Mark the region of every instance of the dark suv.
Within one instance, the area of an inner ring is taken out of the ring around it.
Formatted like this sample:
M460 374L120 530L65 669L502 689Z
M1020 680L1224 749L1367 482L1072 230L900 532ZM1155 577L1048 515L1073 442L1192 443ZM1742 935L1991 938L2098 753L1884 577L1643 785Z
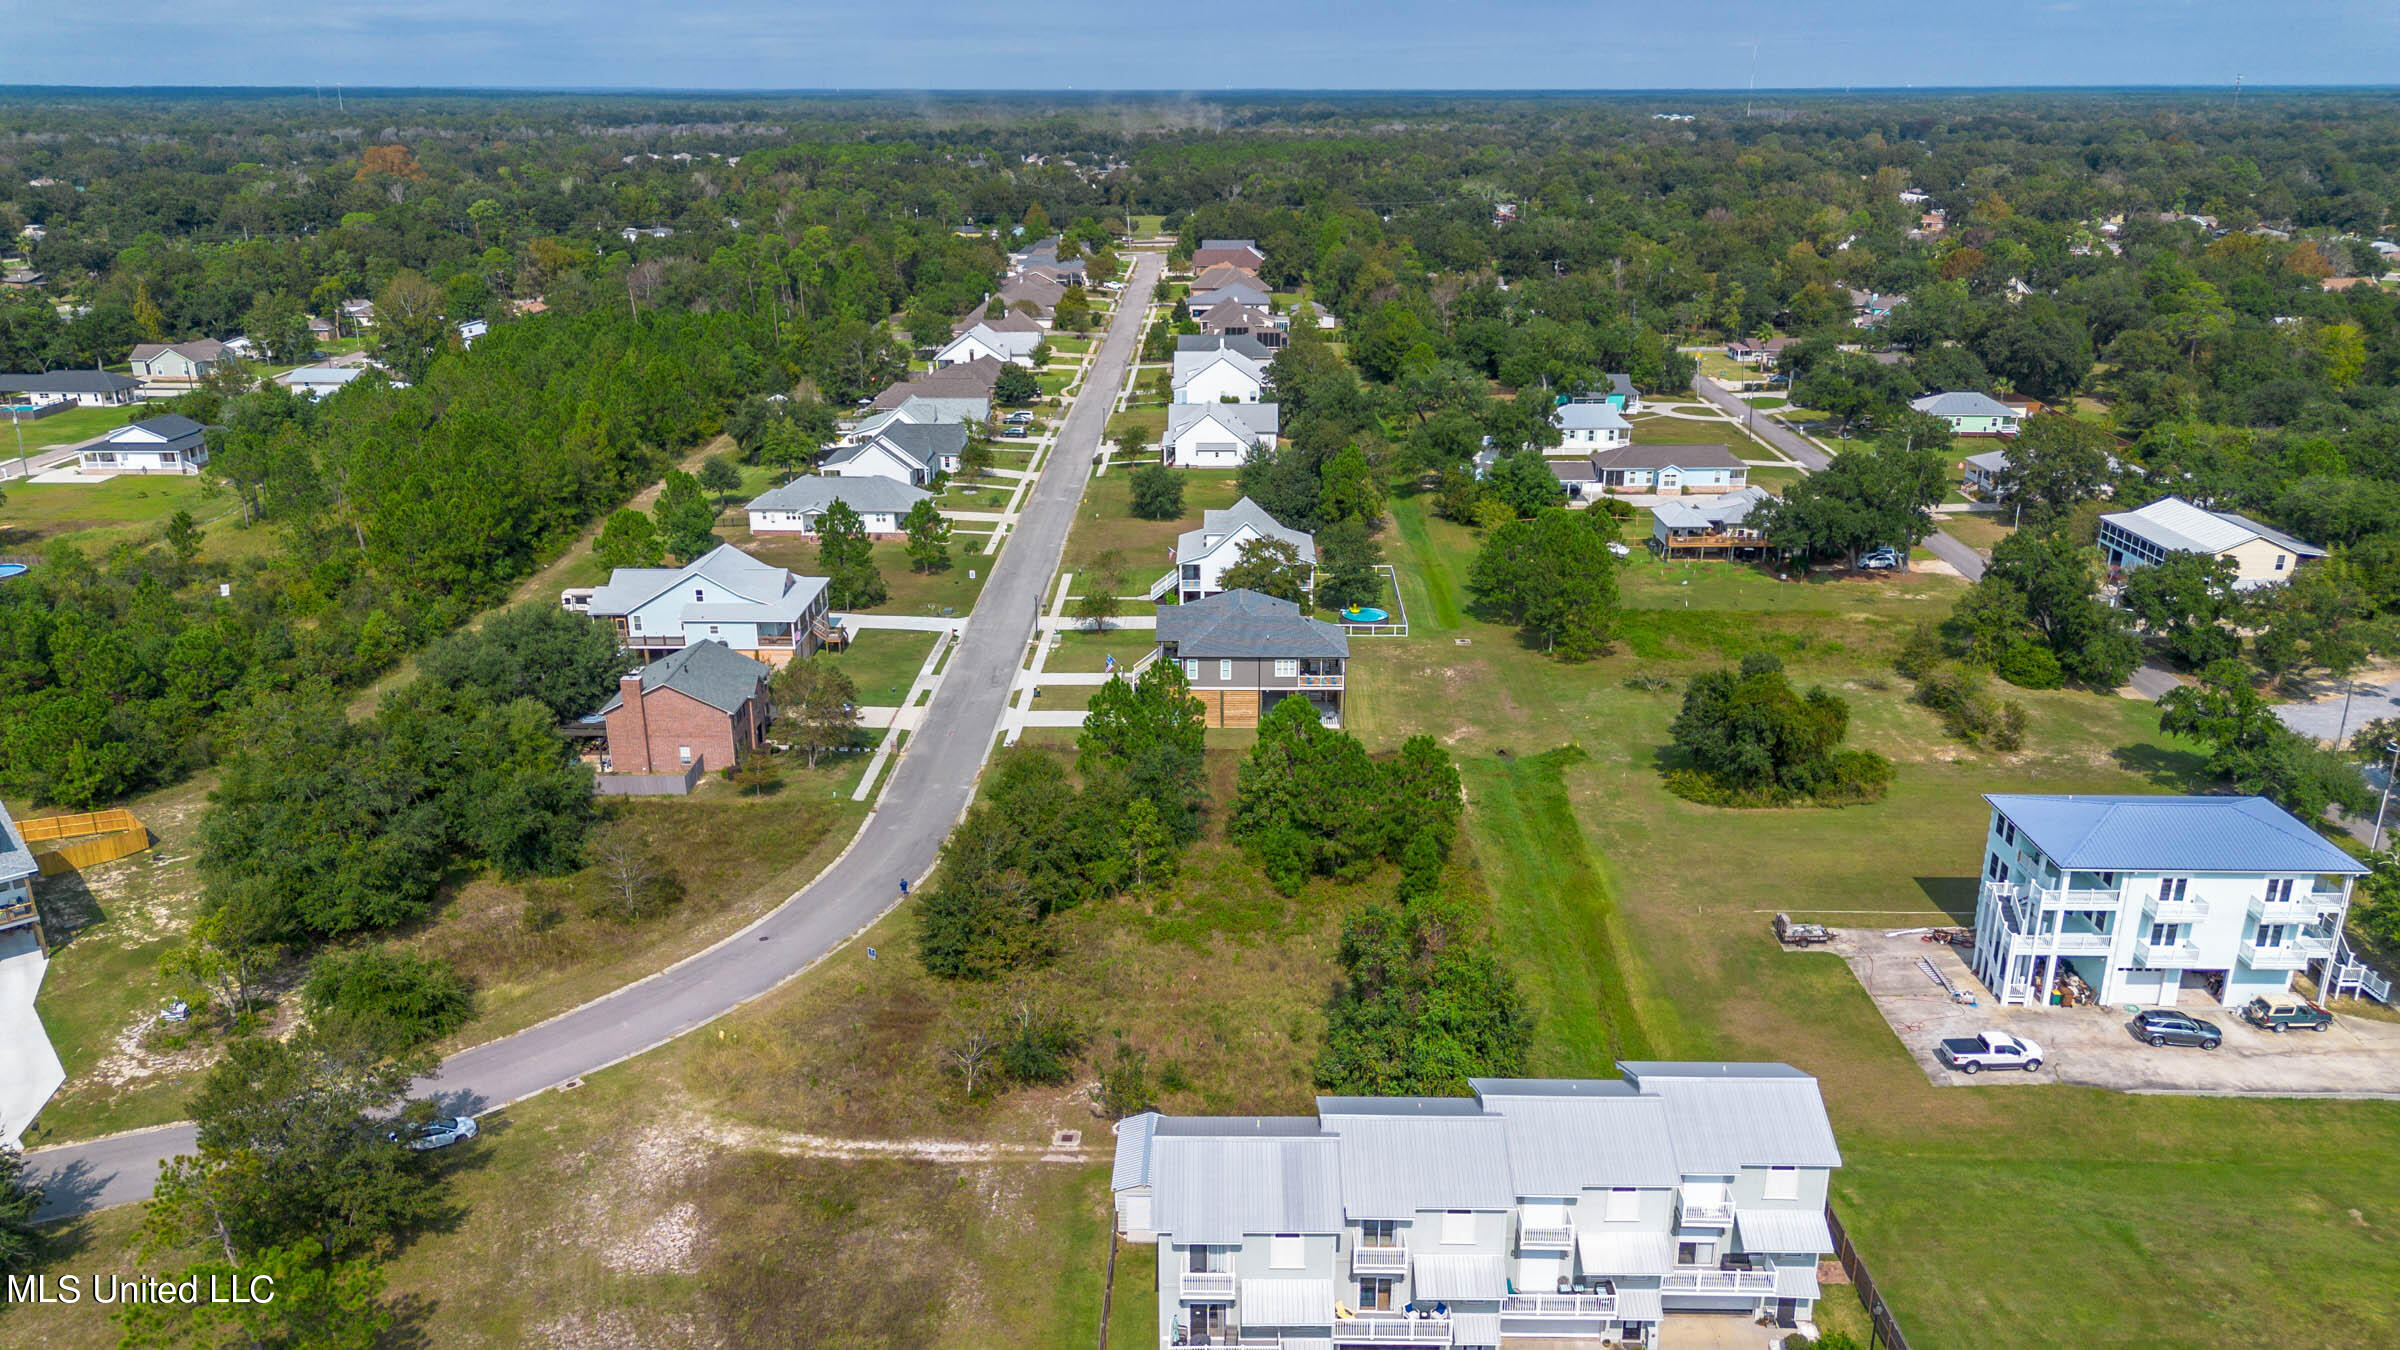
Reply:
M2169 1008L2142 1011L2133 1018L2131 1026L2135 1036L2155 1047L2170 1045L2195 1045L2206 1050L2217 1049L2223 1039L2221 1029L2212 1023Z

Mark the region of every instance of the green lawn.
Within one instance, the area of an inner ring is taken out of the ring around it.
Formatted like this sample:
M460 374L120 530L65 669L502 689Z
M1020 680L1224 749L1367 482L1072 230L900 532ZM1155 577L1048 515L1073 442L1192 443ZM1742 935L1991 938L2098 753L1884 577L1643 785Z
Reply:
M1794 483L1804 476L1803 471L1796 467L1768 466L1764 467L1754 466L1748 470L1747 479L1750 484L1764 488L1770 492L1780 496Z
M1068 371L1045 371L1037 373L1037 383L1043 394L1054 396L1062 394L1077 377L1077 373Z
M2170 1345L2297 1343L2385 1344L2400 1338L2400 1307L2382 1294L2400 1280L2400 1247L2383 1236L2400 1223L2400 1105L2139 1097L2064 1086L2008 1091L1933 1088L1838 959L1781 954L1766 932L1774 911L1874 927L1960 919L1970 911L1989 791L2175 791L2199 787L2200 755L2158 731L2153 708L2104 694L2010 691L2029 710L2028 746L2012 755L1971 752L1948 739L1887 665L1914 620L1945 609L1956 580L1793 583L1784 597L1754 572L1628 567L1629 601L1651 607L1691 579L1694 606L1632 609L1616 652L1584 666L1555 665L1455 606L1471 546L1466 530L1424 518L1404 499L1387 539L1417 623L1412 635L1355 647L1346 722L1377 748L1428 730L1460 756L1470 804L1468 833L1501 900L1501 942L1537 1009L1536 1071L1603 1075L1629 1047L1662 1057L1784 1059L1820 1076L1844 1151L1834 1196L1912 1341L1936 1346L2056 1343ZM1667 795L1655 767L1687 675L1761 646L1781 653L1799 684L1827 683L1852 702L1852 741L1893 758L1899 777L1885 802L1839 810L1724 811ZM1654 694L1625 686L1632 674L1667 676L1675 688Z
M1044 665L1045 671L1094 672L1106 670L1105 657L1114 656L1120 669L1127 668L1149 654L1156 646L1155 629L1111 629L1104 632L1072 631L1060 634Z
M2013 533L2009 514L1962 513L1943 518L1941 528L1970 547L1988 556L1991 550Z
M14 457L19 448L19 432L25 452L34 453L56 446L82 441L155 414L158 410L142 405L128 406L79 407L38 420L0 426L0 458Z
M1710 444L1727 446L1738 457L1746 459L1772 459L1781 457L1735 422L1674 417L1660 415L1632 418L1634 444Z
M879 540L872 545L874 561L885 581L889 595L885 603L874 608L872 613L964 615L970 611L990 571L991 558L981 555L966 555L953 541L952 565L948 570L931 574L912 571L903 541ZM723 538L752 556L804 575L825 575L817 563L818 546L813 537L779 531L753 535L745 526L720 531Z
M52 543L66 541L98 554L120 543L155 540L168 519L180 509L211 526L202 557L220 559L274 547L271 531L241 529L238 506L222 488L199 476L120 475L81 482L48 484L12 481L0 486L0 552L35 552Z
M1121 447L1128 449L1155 447L1164 437L1169 411L1163 407L1127 408L1112 415L1108 421L1105 436Z
M857 690L857 702L862 705L890 706L899 704L921 668L938 634L926 631L891 629L860 629L847 651L825 653L822 659L848 674Z
M1184 482L1184 513L1177 520L1153 521L1133 517L1130 510L1130 474L1117 469L1094 478L1087 485L1064 555L1070 568L1111 549L1119 552L1124 562L1129 593L1140 590L1173 565L1171 551L1178 535L1200 524L1204 510L1231 507L1240 497L1238 474L1222 469L1176 470Z

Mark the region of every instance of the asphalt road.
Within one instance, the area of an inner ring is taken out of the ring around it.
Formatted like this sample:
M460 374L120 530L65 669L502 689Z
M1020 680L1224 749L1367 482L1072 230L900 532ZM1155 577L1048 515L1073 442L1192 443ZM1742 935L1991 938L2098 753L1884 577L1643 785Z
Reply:
M1744 423L1745 428L1813 473L1830 465L1831 456L1772 417L1760 416L1744 401L1705 376L1695 374L1690 387L1706 401ZM1923 541L1928 550L1960 572L1970 583L1982 579L1986 561L1971 548L1949 534L1938 531Z
M925 721L896 762L880 799L846 852L809 885L744 931L668 969L517 1034L454 1054L420 1089L460 1112L488 1111L632 1057L688 1032L767 992L828 955L896 905L901 878L919 879L931 870L941 843L964 812L999 728L1006 698L1032 637L1047 585L1055 573L1111 407L1140 337L1148 302L1163 266L1160 254L1138 253L1118 311L1011 539L996 564L928 707ZM29 1153L30 1178L45 1189L44 1219L132 1202L148 1197L160 1162L193 1148L194 1129L185 1123Z

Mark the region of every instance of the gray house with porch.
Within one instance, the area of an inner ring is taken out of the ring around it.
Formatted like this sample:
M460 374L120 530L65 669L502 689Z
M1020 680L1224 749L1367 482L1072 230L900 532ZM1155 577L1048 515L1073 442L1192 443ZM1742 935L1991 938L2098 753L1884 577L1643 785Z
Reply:
M1203 702L1208 726L1254 727L1276 704L1289 697L1306 697L1326 723L1339 726L1348 652L1347 635L1335 625L1303 615L1295 603L1241 588L1161 609L1157 621L1157 659L1180 662L1191 693Z

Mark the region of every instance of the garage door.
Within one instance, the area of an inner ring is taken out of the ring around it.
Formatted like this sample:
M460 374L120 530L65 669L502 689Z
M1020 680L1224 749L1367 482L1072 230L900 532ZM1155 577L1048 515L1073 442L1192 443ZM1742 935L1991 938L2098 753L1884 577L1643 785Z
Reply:
M2176 987L2179 982L2178 972L2170 970L2153 970L2138 968L2123 968L2119 970L2120 996L2118 1001L2144 1005L2173 1006Z

